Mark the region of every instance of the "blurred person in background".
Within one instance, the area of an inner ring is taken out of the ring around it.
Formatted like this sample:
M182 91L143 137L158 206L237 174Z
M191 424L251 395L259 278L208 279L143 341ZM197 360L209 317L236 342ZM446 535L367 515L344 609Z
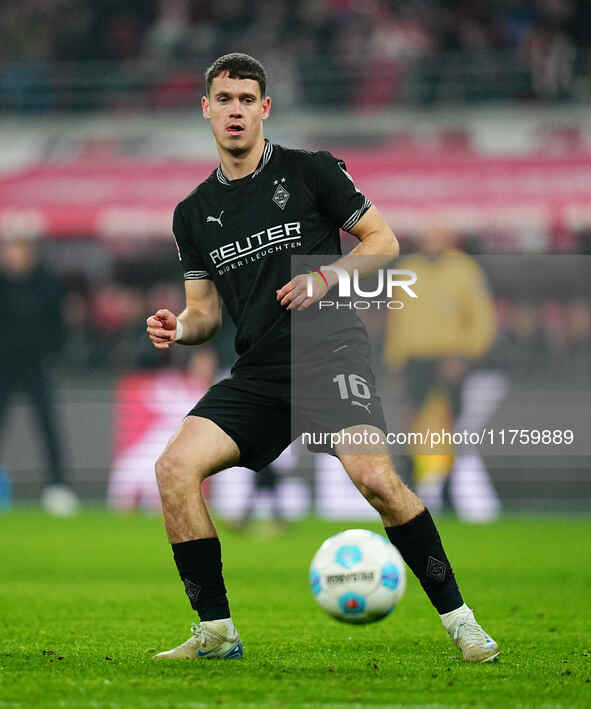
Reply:
M0 240L0 311L3 321L10 330L10 337L5 337L0 345L2 368L0 372L0 426L4 420L11 397L19 391L28 396L46 450L47 467L44 473L45 485L41 497L43 508L53 515L71 515L78 509L78 497L66 481L63 460L63 448L55 413L54 389L51 377L51 368L64 343L64 324L62 316L62 288L58 279L43 266L38 257L37 246L33 238L26 234L13 232L3 234Z
M394 372L403 371L410 406L407 431L472 431L476 424L484 424L506 389L502 375L492 375L495 381L469 378L494 342L496 331L494 304L486 286L484 275L476 260L454 247L455 234L442 228L430 228L422 238L419 252L401 259L398 267L416 272L416 300L406 303L403 309L389 311L385 340L384 362ZM500 502L489 480L480 454L475 449L454 451L451 446L441 445L432 449L413 444L404 462L414 480L417 493L430 509L441 511L444 504L444 486L451 473L450 491L454 508L460 517L476 521L495 519L500 509Z
M578 298L567 305L565 342L567 356L562 359L564 366L569 368L566 374L581 386L588 386L591 379L591 303L583 298Z
M237 530L244 532L250 532L263 537L276 535L284 531L287 524L280 507L278 494L279 486L279 472L275 464L270 464L255 472L253 484L241 517L236 526Z
M522 297L508 306L507 321L504 331L499 339L496 356L510 373L513 378L522 382L540 382L547 378L549 369L550 351L547 339L544 332L542 315L539 304L529 298Z
M91 286L86 276L80 272L73 272L63 283L66 292L62 307L64 324L68 334L60 355L61 364L68 372L81 373L86 372L96 364L95 356L97 335L91 319Z
M146 33L143 49L146 55L162 60L174 58L183 58L188 54L191 41L192 30L189 4L187 0L161 0L158 4L158 15Z

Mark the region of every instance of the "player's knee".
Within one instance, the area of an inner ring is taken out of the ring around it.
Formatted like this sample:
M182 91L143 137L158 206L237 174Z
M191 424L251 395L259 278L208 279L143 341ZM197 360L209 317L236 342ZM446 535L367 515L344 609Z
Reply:
M190 482L191 476L181 456L169 451L165 451L157 460L155 466L155 473L159 488L161 492L172 492L177 489L186 487Z
M390 508L395 504L401 493L402 483L389 462L377 463L373 461L360 459L350 473L356 485L364 497L379 511Z

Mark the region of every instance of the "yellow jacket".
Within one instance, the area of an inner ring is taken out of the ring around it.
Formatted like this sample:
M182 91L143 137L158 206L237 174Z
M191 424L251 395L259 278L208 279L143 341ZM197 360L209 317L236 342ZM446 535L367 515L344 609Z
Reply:
M390 310L386 327L384 359L387 365L394 369L401 369L409 358L429 358L462 357L472 359L481 358L488 350L494 339L496 331L496 320L493 300L488 291L484 275L479 265L473 258L458 250L449 250L431 258L420 252L406 257L397 262L396 268L412 270L417 274L417 282L411 287L418 297L413 299L400 289L393 296L404 303L404 309Z

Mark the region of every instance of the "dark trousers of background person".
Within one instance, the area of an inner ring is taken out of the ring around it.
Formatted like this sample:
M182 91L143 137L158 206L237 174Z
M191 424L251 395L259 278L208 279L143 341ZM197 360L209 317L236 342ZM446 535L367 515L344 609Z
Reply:
M17 365L13 363L0 369L0 431L3 426L6 413L9 406L15 395L20 392L26 395L31 404L33 416L39 429L45 448L47 459L47 465L45 476L47 484L64 484L64 475L62 446L53 403L53 391L47 367L38 362L27 362Z
M453 447L452 460L445 461L450 453L438 457L435 452L430 460L426 461L429 455L408 456L408 461L412 465L417 492L431 510L451 509L463 520L480 523L493 521L499 516L502 506L477 446L461 445ZM464 370L455 377L443 376L441 360L410 360L406 369L406 382L409 401L415 415L425 405L432 391L439 396L444 396L447 402L449 421L445 424L451 431L465 432L480 431L491 417L506 394L508 386L505 376L500 371L475 369ZM436 427L442 423L435 413L435 421L426 423Z
M278 498L279 474L276 468L272 465L268 465L255 473L254 478L254 484L249 496L248 501L238 526L245 527L252 519L256 511L257 498L261 494L266 493L270 496L271 507L270 511L272 520L279 523L283 523L284 519L280 507Z
M417 359L408 360L404 372L405 384L411 410L409 420L413 420L433 392L439 391L446 396L450 414L454 422L459 415L461 408L461 392L465 379L464 375L453 382L443 380L441 373L442 359ZM413 481L415 488L418 481L414 469L413 457L408 453L401 461L401 466L407 480ZM451 505L449 495L449 470L443 486L443 504L450 509ZM450 433L454 430L453 424Z

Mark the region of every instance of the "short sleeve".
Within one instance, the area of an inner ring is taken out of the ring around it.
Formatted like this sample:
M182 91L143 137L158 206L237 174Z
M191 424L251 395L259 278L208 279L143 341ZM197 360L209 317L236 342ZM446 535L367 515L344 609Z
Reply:
M343 230L350 231L372 204L357 188L351 176L347 171L344 161L336 158L330 152L322 151L314 154L317 195L321 211Z
M191 280L210 279L210 275L206 269L202 258L192 237L180 208L178 204L174 211L173 222L173 236L176 244L178 256L183 268L184 276L185 280Z

